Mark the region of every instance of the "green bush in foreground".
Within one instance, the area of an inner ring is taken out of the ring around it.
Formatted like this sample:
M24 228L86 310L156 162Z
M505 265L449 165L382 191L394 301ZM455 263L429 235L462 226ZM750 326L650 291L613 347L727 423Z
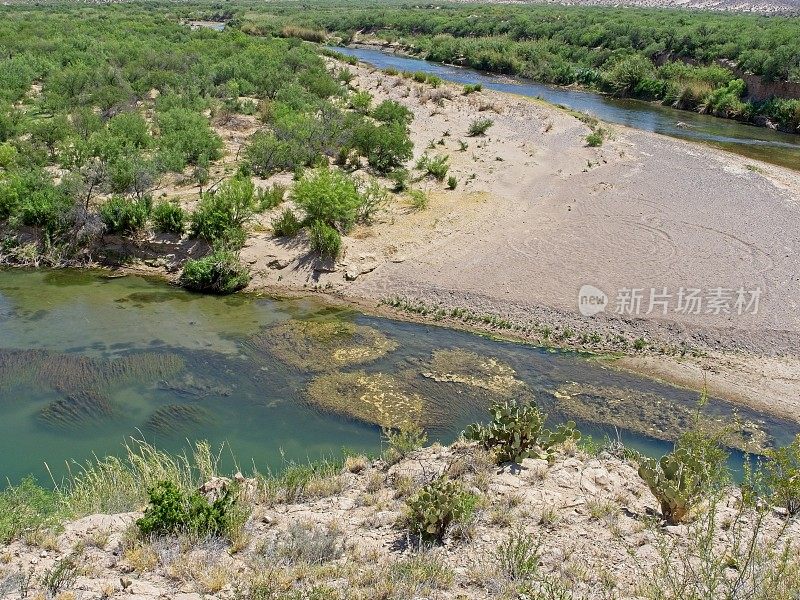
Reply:
M423 541L441 543L452 524L466 524L472 519L477 500L476 496L465 491L459 482L451 480L445 476L440 476L430 483L426 485L407 501L408 518L409 528L412 533L419 535Z
M599 128L598 129L589 134L586 138L586 142L588 146L593 147L597 147L602 146L605 138L605 133L603 129Z
M100 215L108 231L115 234L126 233L133 233L145 227L150 211L150 203L147 199L139 200L131 200L118 196L114 196L100 207Z
M340 254L342 242L340 233L333 227L320 220L312 221L309 229L311 250L323 257L334 259Z
M191 216L191 234L211 242L224 242L231 246L235 246L234 241L243 243L244 239L241 233L245 225L253 216L256 206L255 188L251 180L247 178L237 177L224 182L215 193L204 193L197 209Z
M449 158L445 155L440 155L432 158L425 153L418 161L415 168L425 171L426 174L431 176L439 181L443 181L449 169Z
M8 487L0 493L0 544L6 544L24 535L57 525L63 516L63 507L60 495L56 492L50 491L40 487L32 477L27 477L17 485Z
M764 466L766 485L771 492L773 501L778 505L786 508L791 516L800 513L800 435L798 435L790 445L782 448L772 449L767 452L766 462Z
M358 212L362 199L354 180L346 174L336 170L325 168L303 178L293 187L292 198L297 205L306 212L306 222L312 224L318 221L332 227L339 226L345 232L355 224Z
M230 294L246 287L250 280L250 276L247 270L239 261L235 253L224 250L216 250L211 254L200 259L187 261L179 278L180 285L190 290L195 291L216 294Z
M151 217L155 230L160 232L167 233L181 234L185 231L187 218L187 213L177 202L167 201L163 201L153 207Z
M277 237L289 237L293 236L302 228L302 224L291 209L287 208L276 218L272 222L272 226L273 234Z
M469 426L463 433L465 439L478 442L486 449L495 453L498 463L510 462L519 463L525 458L533 457L550 459L555 446L571 439L576 440L580 439L580 432L576 429L573 421L559 425L554 432L544 427L546 418L534 403L519 405L515 399L510 401L493 404L490 410L493 416L493 421L486 426L476 423Z
M221 497L210 503L196 491L188 495L182 493L173 482L165 480L160 482L148 490L149 498L149 505L145 511L144 516L135 522L142 535L164 535L189 532L200 536L211 535L221 535L228 530L230 514L233 503L230 490L226 489Z

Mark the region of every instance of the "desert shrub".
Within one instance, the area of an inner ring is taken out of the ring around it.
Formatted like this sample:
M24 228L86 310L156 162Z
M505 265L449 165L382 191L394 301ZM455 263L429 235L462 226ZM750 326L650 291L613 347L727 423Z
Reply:
M227 250L216 250L211 254L199 259L187 261L179 278L179 284L190 290L201 292L217 294L229 294L244 288L249 282L250 277L248 271L239 261L235 253Z
M221 139L210 127L207 120L203 115L184 108L171 108L157 115L157 121L160 132L159 142L160 150L160 157L164 167L169 170L179 172L183 170L187 164L196 165L203 160L215 160L221 157L223 145Z
M9 485L0 494L0 543L6 544L25 535L56 526L62 518L67 516L58 493L41 488L32 477L24 478L18 485Z
M493 418L491 423L487 426L475 423L470 426L462 433L467 440L479 442L485 449L495 453L497 463L510 462L520 463L524 458L533 457L551 459L554 447L570 439L580 439L580 434L575 428L573 420L558 426L555 431L545 428L546 417L534 403L519 405L516 400L503 402L495 402L490 409Z
M332 227L339 226L345 231L351 228L356 221L358 209L362 202L357 186L353 178L344 173L333 169L323 168L301 179L294 187L292 191L292 198L297 205L305 211L307 224L318 221Z
M340 233L335 228L320 220L314 220L309 226L310 245L312 250L321 256L334 259L340 254L342 242Z
M388 428L382 428L382 442L386 443L387 447L384 453L384 457L388 462L393 463L403 458L412 452L423 447L427 440L427 435L424 430L418 427L396 429Z
M372 95L366 91L357 91L350 96L349 104L352 109L361 114L365 115L369 113L372 103Z
M48 569L43 573L41 582L43 587L47 590L49 597L53 598L58 597L61 590L67 589L73 586L77 578L82 572L74 554L70 554L56 561L51 568Z
M34 189L27 194L18 198L18 202L14 208L14 215L20 224L35 227L39 227L52 234L63 231L70 222L70 212L73 207L71 199L59 189L48 184Z
M424 191L417 189L413 189L408 192L409 200L410 204L413 210L418 211L423 210L428 207L429 203L429 199L427 195Z
M337 75L338 80L345 84L349 84L355 77L355 76L347 67L340 69Z
M493 120L485 117L477 118L471 122L468 128L468 136L473 137L485 135L489 128L494 124Z
M129 199L119 196L114 196L100 206L100 215L108 231L112 233L133 233L145 227L150 211L150 202L146 200L137 200Z
M363 190L361 194L361 201L358 207L357 214L357 220L362 223L371 223L376 213L388 201L388 192L378 181L372 180Z
M142 517L135 522L139 531L142 535L165 535L189 532L201 536L225 534L229 527L230 516L234 502L230 489L226 489L220 498L210 502L197 491L187 494L183 493L173 482L164 480L158 483L148 490L149 504Z
M244 150L244 162L254 174L264 177L268 177L276 173L286 171L293 171L297 168L308 165L312 158L308 148L300 140L279 138L272 132L257 132L251 136Z
M587 135L585 139L588 146L593 147L597 147L602 146L605 138L605 130L601 128L597 128L588 135Z
M800 514L800 435L798 435L789 446L767 450L764 466L765 484L771 492L774 504L787 508L790 515Z
M447 156L441 155L432 158L425 153L419 160L416 165L416 168L421 170L439 181L443 181L449 169L449 161Z
M275 559L290 565L302 564L311 565L321 565L327 562L337 560L344 554L344 534L334 526L321 526L311 522L303 522L293 521L285 534L263 550L267 558Z
M278 206L284 201L287 189L288 188L284 185L276 183L270 187L260 192L257 197L259 208L262 211L269 210Z
M696 426L682 435L676 442L673 450L658 460L647 457L641 457L638 472L660 504L663 518L670 524L682 523L688 519L691 511L705 495L720 487L726 477L726 462L728 455L721 447L717 439L705 433Z
M409 138L407 129L404 124L397 122L384 123L377 126L366 121L354 130L353 137L353 145L360 155L366 157L370 166L380 173L387 173L400 166L413 156L413 144Z
M410 124L413 119L413 113L401 103L391 100L383 100L372 112L372 117L378 121L385 123L398 123L406 127Z
M272 221L272 228L273 234L277 237L289 237L293 236L302 228L302 224L291 209L286 208L279 216Z
M154 228L159 232L181 234L185 231L187 219L187 213L176 201L163 201L154 206L151 213Z
M514 532L498 547L495 555L500 571L513 581L526 580L536 573L539 568L541 543L536 541L522 529Z
M447 181L447 185L448 189L453 190L455 190L457 186L457 181L456 177L452 176L450 176Z
M402 192L408 189L410 181L410 175L407 169L402 168L398 168L389 173L388 178L394 183L393 190L395 192Z
M476 84L465 84L463 90L463 95L468 95L472 93L479 92L482 90L482 84L478 83Z
M221 242L231 247L240 246L243 241L242 231L244 226L253 216L256 206L255 188L252 182L247 178L236 177L224 182L216 192L206 192L203 196L196 211L191 215L191 232L193 236L201 238L213 243Z
M451 480L445 476L441 476L426 485L407 501L408 522L409 530L414 534L419 535L423 541L434 542L442 542L449 528L455 524L466 524L472 519L477 500L476 496L465 491L459 482Z

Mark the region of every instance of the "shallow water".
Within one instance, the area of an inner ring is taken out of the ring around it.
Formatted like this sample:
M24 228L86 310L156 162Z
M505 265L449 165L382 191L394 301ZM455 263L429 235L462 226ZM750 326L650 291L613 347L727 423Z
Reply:
M588 91L545 85L517 78L495 76L467 68L444 65L368 48L337 48L336 51L356 57L379 68L393 67L400 71L423 71L457 83L481 84L488 89L544 99L549 102L593 115L605 121L683 139L702 142L751 158L779 165L800 171L800 136L740 123L735 121L671 108L652 103L629 99L617 99Z
M207 439L216 444L227 442L242 467L279 468L285 459L314 459L339 453L342 448L374 453L380 449L378 426L316 409L307 400L306 388L312 378L354 371L391 374L409 392L429 401L429 438L449 443L467 423L484 418L492 393L459 382L435 380L422 374L437 368L432 352L445 349L471 352L514 370L514 387L536 398L552 416L560 419L572 416L560 406L555 390L627 390L648 404L668 401L691 407L697 402L696 394L608 368L602 362L573 353L551 351L517 343L497 341L465 332L362 315L349 310L333 309L310 300L277 300L244 295L224 298L192 294L160 282L133 276L110 279L101 273L84 271L13 271L0 271L0 478L14 481L31 472L47 481L45 462L58 477L64 473L65 459L84 460L92 456L119 453L127 436L142 436L169 450L184 448L188 439ZM359 363L328 365L326 356L337 356L321 346L283 336L292 319L313 323L355 324L383 339L382 356L361 357ZM760 423L781 444L798 431L798 426L743 411L741 416ZM621 430L623 441L653 455L668 449L669 443ZM596 437L617 436L615 429L578 421L581 430ZM720 402L711 402L710 413L729 420L732 407ZM254 340L287 342L272 354L263 352ZM173 412L161 419L167 406Z

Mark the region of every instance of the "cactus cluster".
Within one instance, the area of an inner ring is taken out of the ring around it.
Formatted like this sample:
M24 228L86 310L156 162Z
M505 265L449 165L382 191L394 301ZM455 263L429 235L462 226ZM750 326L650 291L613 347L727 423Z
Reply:
M468 522L472 518L477 497L465 491L459 482L451 480L445 476L441 476L426 485L407 501L409 528L412 533L419 535L423 541L434 542L441 542L452 524Z
M494 403L491 408L492 422L485 426L477 423L470 425L463 433L464 439L480 442L486 449L495 453L498 463L509 462L519 463L526 457L551 459L554 447L570 439L576 440L580 439L580 434L573 421L561 424L553 431L545 427L546 417L534 403L520 404L515 400Z
M685 447L678 447L657 461L652 458L642 458L638 472L660 504L663 518L672 525L684 522L688 517L690 511L701 495L708 477L708 465L702 456Z

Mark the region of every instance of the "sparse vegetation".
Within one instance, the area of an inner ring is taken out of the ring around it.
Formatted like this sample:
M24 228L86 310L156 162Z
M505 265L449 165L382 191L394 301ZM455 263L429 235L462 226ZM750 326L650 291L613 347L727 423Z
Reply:
M441 476L425 486L407 501L409 530L425 541L441 543L452 525L467 523L473 516L477 497L465 491L460 483L450 480L445 476Z
M495 453L498 463L509 462L519 463L525 458L533 457L542 458L550 458L556 446L568 440L579 440L580 434L572 421L559 425L555 431L545 428L546 415L543 415L534 403L519 405L515 399L507 402L493 404L490 411L494 420L488 425L472 424L463 433L465 439L478 442L485 448Z
M468 128L467 135L471 137L483 136L494 123L492 119L481 117L471 122Z

